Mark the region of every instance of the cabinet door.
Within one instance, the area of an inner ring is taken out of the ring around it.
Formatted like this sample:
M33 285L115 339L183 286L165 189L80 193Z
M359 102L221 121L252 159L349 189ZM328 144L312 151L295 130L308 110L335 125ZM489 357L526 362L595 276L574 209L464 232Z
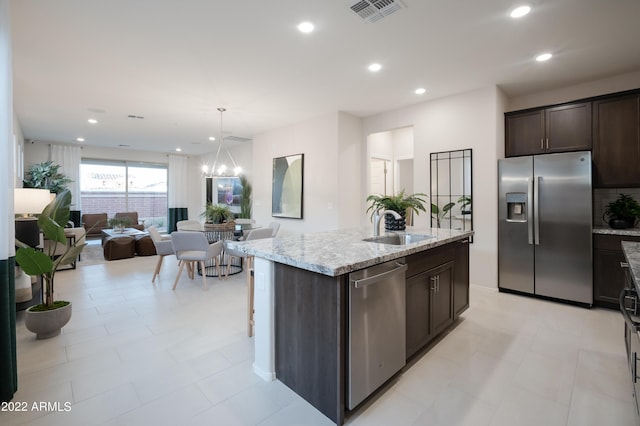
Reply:
M505 115L505 139L506 143L505 150L505 156L508 157L538 154L542 153L544 148L544 110L537 110L519 113Z
M462 240L455 243L454 285L453 292L454 318L456 318L469 307L469 247L468 240Z
M593 242L594 251L593 260L593 270L594 304L599 306L608 307L614 309L619 309L619 295L624 286L625 272L620 263L626 261L622 250L621 241L633 241L640 242L640 238L632 236L604 235L595 234Z
M436 335L449 326L453 321L453 288L454 262L451 261L429 271L430 272L431 296L430 306L432 327L431 334Z
M594 119L593 128L594 142L593 151L594 173L594 187L619 187L640 186L640 135L640 95L632 95L598 101L594 102Z
M560 152L582 150L590 150L592 146L591 103L587 102L548 108L545 111L545 152Z
M409 358L430 340L431 336L430 327L429 308L431 287L430 284L431 274L427 271L407 279L406 282L406 357Z
M618 303L618 299L621 291L624 287L625 275L620 263L624 261L624 257L623 253L619 251L601 250L595 250L594 263L594 302L604 302L596 304L614 308Z

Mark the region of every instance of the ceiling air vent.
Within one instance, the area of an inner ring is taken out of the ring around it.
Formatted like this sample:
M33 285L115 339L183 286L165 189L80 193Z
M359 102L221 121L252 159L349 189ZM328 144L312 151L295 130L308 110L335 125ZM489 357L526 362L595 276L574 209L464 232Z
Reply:
M368 23L373 23L405 7L400 0L360 0L355 3L350 5L350 9Z

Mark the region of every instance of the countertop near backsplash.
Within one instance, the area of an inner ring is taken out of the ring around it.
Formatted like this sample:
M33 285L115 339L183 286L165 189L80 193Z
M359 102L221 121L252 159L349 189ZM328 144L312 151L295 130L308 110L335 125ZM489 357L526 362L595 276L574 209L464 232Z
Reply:
M615 235L622 236L635 236L640 237L640 228L618 229L613 229L609 227L605 226L593 226L593 234Z

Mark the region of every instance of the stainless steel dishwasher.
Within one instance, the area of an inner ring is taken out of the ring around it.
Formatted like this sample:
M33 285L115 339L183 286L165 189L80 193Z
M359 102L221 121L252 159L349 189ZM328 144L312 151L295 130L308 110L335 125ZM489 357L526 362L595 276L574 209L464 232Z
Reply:
M407 268L404 257L351 273L349 277L349 317L348 342L347 407L353 409L368 396L404 366L406 357L405 339L406 335L405 290L405 272Z

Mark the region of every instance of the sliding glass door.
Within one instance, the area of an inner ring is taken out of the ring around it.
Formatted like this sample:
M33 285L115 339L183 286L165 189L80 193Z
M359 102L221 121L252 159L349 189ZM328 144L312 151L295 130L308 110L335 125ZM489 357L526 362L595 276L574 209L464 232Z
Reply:
M82 213L106 213L110 219L118 212L137 212L139 219L146 227L154 225L162 230L166 229L167 219L167 166L156 164L83 159L81 166L81 183Z

